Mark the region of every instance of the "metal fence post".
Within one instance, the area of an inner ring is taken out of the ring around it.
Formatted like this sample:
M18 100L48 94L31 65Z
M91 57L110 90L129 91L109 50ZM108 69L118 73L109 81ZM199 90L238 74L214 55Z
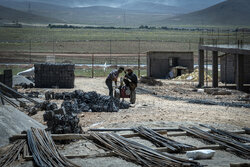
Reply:
M92 54L92 78L94 78L94 54Z

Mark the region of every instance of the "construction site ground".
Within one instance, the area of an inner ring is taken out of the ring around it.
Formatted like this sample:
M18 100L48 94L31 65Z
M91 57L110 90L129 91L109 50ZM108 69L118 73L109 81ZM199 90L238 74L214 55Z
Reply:
M232 131L235 130L239 130L244 127L250 127L250 108L242 107L224 106L224 104L233 104L240 103L248 105L249 103L249 94L233 90L231 95L211 95L201 92L197 92L196 83L175 81L162 80L164 86L148 86L140 83L137 90L137 99L136 104L125 110L121 110L116 113L94 113L88 112L79 114L80 123L84 131L86 131L90 128L128 128L141 125L154 128L178 128L179 125L189 126L203 124L211 125L219 128ZM60 89L49 89L58 92L71 91L80 89L86 92L95 91L101 94L108 94L108 90L105 84L105 78L76 78L75 83L75 88L70 90ZM88 141L82 140L59 146L59 150L64 154L68 154L79 155L103 153L103 150L99 149ZM121 166L127 167L139 166L116 157L107 157L105 158L73 159L72 161L82 166L96 166L101 167ZM200 161L202 164L210 166L229 166L230 163L250 162L225 151L216 151L216 153L212 160L204 160ZM194 138L183 136L173 137L174 140L197 146L202 146L206 144ZM137 137L130 139L154 148L153 144ZM41 111L31 117L43 124L43 112ZM23 90L20 91L38 91L43 95L48 89L35 89ZM211 102L215 102L216 105L206 104L197 104L197 100L204 102L207 100ZM32 162L27 162L17 165L19 166L32 166ZM120 132L120 134L127 134L132 132ZM185 154L177 155L178 156L185 158ZM62 102L54 100L53 102L60 104Z

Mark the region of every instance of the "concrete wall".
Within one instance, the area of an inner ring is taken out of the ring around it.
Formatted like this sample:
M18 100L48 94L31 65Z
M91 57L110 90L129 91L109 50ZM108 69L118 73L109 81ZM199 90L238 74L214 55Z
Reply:
M220 58L221 66L221 82L225 83L225 82L229 84L235 84L236 72L236 56L234 55L225 55L227 56L223 56ZM245 55L244 58L244 83L246 84L250 84L250 56Z
M149 51L151 52L147 52L147 74L149 77L160 78L166 78L168 75L173 66L170 66L169 62L171 58L177 59L177 64L174 66L180 66L187 67L189 71L189 72L193 72L194 68L194 65L193 52L174 52L156 51Z

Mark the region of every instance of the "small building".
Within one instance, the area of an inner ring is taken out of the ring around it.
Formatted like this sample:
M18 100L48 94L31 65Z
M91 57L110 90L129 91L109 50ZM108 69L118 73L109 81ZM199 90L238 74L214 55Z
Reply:
M237 63L237 59L236 55L226 54L225 54L220 57L221 70L220 68L220 80L222 83L231 84L235 84L236 82L235 77L236 79ZM250 84L250 56L244 56L244 77L243 75L244 84Z
M179 66L185 68L185 71L188 71L189 73L193 72L194 68L194 63L193 52L178 52L160 51L151 51L147 52L147 73L148 77L152 77L160 79L164 79L169 77L169 73L174 67L178 67ZM178 68L176 77L177 76L179 76L183 74L182 68Z

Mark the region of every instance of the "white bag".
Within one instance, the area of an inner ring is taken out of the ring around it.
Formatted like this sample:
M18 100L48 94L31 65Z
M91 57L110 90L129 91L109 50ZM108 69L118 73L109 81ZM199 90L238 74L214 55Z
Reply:
M188 151L187 150L186 155L189 159L195 160L204 159L210 159L214 156L215 152L214 150L206 149L202 150Z

